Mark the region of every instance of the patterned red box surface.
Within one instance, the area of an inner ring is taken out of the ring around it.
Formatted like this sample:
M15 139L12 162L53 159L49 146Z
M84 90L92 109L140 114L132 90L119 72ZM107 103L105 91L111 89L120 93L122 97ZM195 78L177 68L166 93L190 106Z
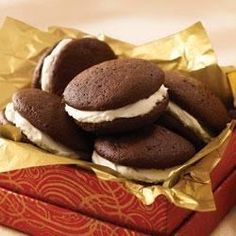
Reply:
M119 226L98 220L70 210L53 205L31 198L0 188L0 224L2 224L32 235L80 235L129 235L142 236L142 233L124 228ZM227 212L236 202L236 192L231 190L236 188L236 170L230 174L216 190L214 194L218 211L206 213L193 213L186 222L180 228L175 234L180 236L190 235L188 236L208 235Z
M134 196L126 191L122 185L116 182L99 180L93 173L78 168L66 166L48 166L46 167L41 167L9 172L0 174L0 187L64 208L69 210L76 211L91 217L127 228L134 229L141 232L150 233L169 234L175 230L185 219L191 215L191 211L176 207L172 204L163 196L158 197L154 203L148 206L144 205ZM223 159L214 170L212 173L213 188L216 189L222 182L235 166L236 152L236 131L228 146Z
M76 212L65 209L40 201L0 188L0 223L29 234L38 236L67 235L102 235L106 236L115 235L134 236L143 234L114 225L91 218Z

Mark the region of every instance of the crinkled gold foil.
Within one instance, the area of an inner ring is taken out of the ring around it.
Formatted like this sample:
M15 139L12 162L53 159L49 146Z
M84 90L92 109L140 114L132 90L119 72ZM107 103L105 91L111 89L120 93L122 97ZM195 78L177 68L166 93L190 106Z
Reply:
M233 97L233 104L235 108L236 106L236 68L232 66L230 67L223 68L224 70L227 75L229 83Z
M209 175L211 171L222 158L222 154L230 138L235 122L232 121L223 132L191 159L179 168L173 171L163 185L142 185L128 180L124 178L118 173L106 167L104 167L87 162L54 155L46 152L30 144L15 142L21 138L18 129L9 125L0 126L0 135L8 138L0 138L0 172L4 172L23 168L59 164L76 164L83 168L93 170L100 179L118 181L126 186L127 190L134 194L145 204L152 204L157 196L163 194L172 202L177 206L200 211L209 211L215 209L214 198L212 193L210 179ZM163 39L157 40L143 45L137 46L108 37L104 35L98 35L99 38L107 42L120 57L135 57L150 60L162 68L168 70L176 69L188 72L207 83L221 98L228 106L232 100L232 94L236 95L235 80L235 74L234 69L225 73L217 64L216 57L205 31L201 23L197 23L187 29ZM68 37L79 38L87 36L87 34L75 29L59 27L51 27L46 31L42 31L17 20L7 17L0 31L0 110L11 100L12 94L18 89L30 85L33 71L40 56L48 48L61 39Z
M21 131L17 128L16 127L9 124L4 124L6 125L0 125L0 137L4 137L8 139L10 139L14 141L20 141L22 137Z

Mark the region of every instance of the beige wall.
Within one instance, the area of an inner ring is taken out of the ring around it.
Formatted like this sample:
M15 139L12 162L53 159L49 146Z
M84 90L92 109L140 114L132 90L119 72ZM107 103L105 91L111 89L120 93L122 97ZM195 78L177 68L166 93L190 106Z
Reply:
M167 35L182 29L199 20L203 22L207 29L219 57L220 63L227 64L236 64L236 0L198 0L194 1L188 0L119 0L87 0L83 1L79 0L0 0L0 22L7 15L21 19L30 23L36 26L43 27L54 24L80 28L91 33L97 33L104 32L112 36L131 42L140 43Z

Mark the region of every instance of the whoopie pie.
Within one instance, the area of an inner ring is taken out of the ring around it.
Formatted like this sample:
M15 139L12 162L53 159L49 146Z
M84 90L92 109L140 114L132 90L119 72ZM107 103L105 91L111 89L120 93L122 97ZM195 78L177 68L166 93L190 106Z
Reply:
M79 157L86 160L89 156L91 149L91 143L88 136L76 126L72 119L68 116L64 109L64 106L61 102L61 98L53 94L48 93L38 89L27 88L29 89L21 89L14 94L12 98L12 103L7 104L5 111L5 115L6 119L17 127L20 128L23 133L32 143L52 153L65 156L75 157Z
M147 126L141 130L127 134L108 135L99 137L95 140L95 145L92 157L92 161L97 164L109 167L114 170L115 170L127 178L139 181L154 183L163 181L169 178L171 172L179 166L191 158L195 153L195 148L189 141L169 130L161 126L155 125Z
M164 72L154 64L146 60L138 59L117 59L104 62L94 66L84 71L75 77L67 86L63 94L65 103L65 108L69 115L73 117L78 125L84 130L94 132L101 134L125 132L137 129L141 127L145 126L154 122L166 108L168 104L168 98L167 89L164 85Z
M39 88L45 91L59 95L63 93L65 87L77 74L90 67L97 64L107 60L115 59L116 56L112 49L104 42L94 38L89 38L75 39L67 38L60 41L50 49L48 49L39 61L34 73L34 76L32 86L36 88Z
M170 99L167 110L161 118L161 122L168 128L182 135L192 141L197 146L207 143L223 129L228 121L230 120L226 108L219 98L204 84L200 81L188 75L178 72L165 72L165 85L168 89L168 92Z

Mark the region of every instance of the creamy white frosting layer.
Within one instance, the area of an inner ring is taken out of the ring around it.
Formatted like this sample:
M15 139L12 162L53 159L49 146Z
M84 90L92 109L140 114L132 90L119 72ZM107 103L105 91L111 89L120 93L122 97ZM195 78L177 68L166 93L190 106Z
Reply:
M195 134L199 137L205 142L208 143L213 138L204 127L202 127L198 120L194 118L194 117L184 110L174 103L170 101L169 102L168 107L167 109L175 116L187 127L194 131Z
M111 121L118 118L130 118L144 115L150 112L155 107L157 103L162 101L167 95L167 89L163 84L158 91L157 91L149 97L145 99L142 99L132 104L127 105L117 109L102 111L85 111L76 109L66 104L65 109L69 115L73 117L76 121L87 123L85 122L92 123L98 123L107 121Z
M96 151L94 151L92 157L92 162L96 164L105 166L110 168L118 172L125 177L129 179L151 183L156 183L161 182L169 178L172 172L179 168L182 165L180 165L165 169L146 169L127 167L129 166L118 165L113 163L99 155Z
M54 66L58 57L63 49L64 49L66 45L72 41L72 39L65 39L61 40L47 57L43 60L43 64L41 72L41 89L44 91L50 92L49 91L50 78L52 74L52 68L54 68Z
M50 137L42 132L34 126L17 112L14 108L13 103L9 103L6 107L5 111L5 115L8 121L12 122L16 127L20 128L22 132L26 135L27 138L38 146L50 152L58 155L74 157L78 157L78 154L77 154L63 145L56 142Z

